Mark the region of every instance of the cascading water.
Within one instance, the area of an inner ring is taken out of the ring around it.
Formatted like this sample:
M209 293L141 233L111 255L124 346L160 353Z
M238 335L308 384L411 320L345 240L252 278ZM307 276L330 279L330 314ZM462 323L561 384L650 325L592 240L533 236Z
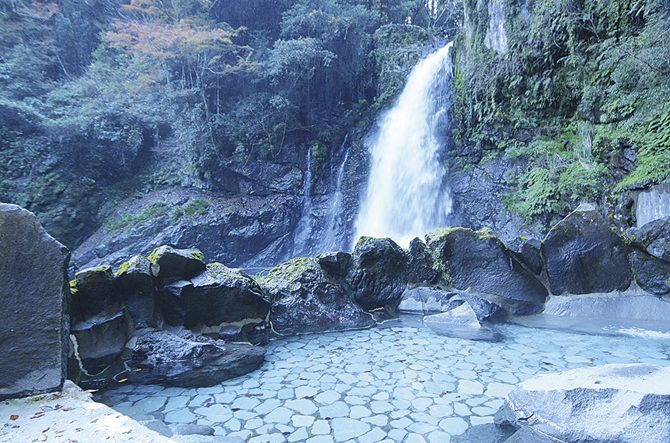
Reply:
M637 226L640 227L654 220L665 217L670 216L670 185L662 185L651 188L651 190L642 192L638 195L636 203L636 211Z
M390 237L405 245L413 238L445 225L452 208L452 202L445 184L446 171L441 163L441 157L444 152L445 142L441 134L446 134L449 121L450 87L453 71L450 53L453 43L449 43L420 62L413 70L402 93L392 109L379 120L377 130L369 140L369 147L371 154L371 167L367 188L356 222L356 239L363 235L379 237Z
M348 137L347 133L340 149L344 152L344 157L337 171L333 196L331 200L324 239L322 245L322 249L335 251L346 248L345 244L346 240L342 234L344 222L342 209L344 197L342 190L345 169L349 156L350 152L347 145Z
M307 149L306 170L303 183L303 208L301 217L295 231L294 239L293 252L293 256L302 255L310 255L310 246L309 244L312 231L312 199L311 195L312 177L312 172L311 149Z

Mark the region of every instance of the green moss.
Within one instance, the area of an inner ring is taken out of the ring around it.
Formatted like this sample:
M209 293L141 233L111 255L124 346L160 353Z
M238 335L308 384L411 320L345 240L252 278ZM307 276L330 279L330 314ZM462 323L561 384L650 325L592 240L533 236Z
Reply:
M215 278L239 278L241 275L239 271L231 269L221 263L215 262L213 263L209 263L206 267L211 276Z
M160 258L161 257L161 253L159 251L162 247L163 246L156 248L155 248L148 257L148 260L152 263L156 264Z
M638 153L638 163L634 171L619 182L617 189L621 190L632 187L662 182L670 178L670 110L651 119L648 124L637 131L634 136L640 145Z
M117 277L127 273L130 268L130 261L129 263L128 261L121 264L115 274Z
M206 215L209 206L209 202L204 199L195 199L190 201L186 204L178 207L173 211L172 218L175 222L183 216L196 216L194 215L202 216Z
M194 249L192 253L190 254L191 258L201 261L204 261L205 257L203 253L199 250L198 249Z
M148 220L164 216L168 213L169 208L167 203L158 202L151 205L139 213L124 215L118 218L108 221L104 226L105 230L110 234L118 233L138 225Z
M78 283L77 279L72 279L74 280L70 280L69 283L70 293L73 295L77 294L79 291L78 287Z

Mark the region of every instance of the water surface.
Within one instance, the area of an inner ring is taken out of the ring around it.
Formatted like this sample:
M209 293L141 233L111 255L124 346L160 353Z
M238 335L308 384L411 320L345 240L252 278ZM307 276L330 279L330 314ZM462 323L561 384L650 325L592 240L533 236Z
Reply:
M270 442L424 442L448 442L451 436L461 434L470 426L490 422L514 384L538 374L600 364L643 362L670 366L670 340L592 335L503 324L499 329L506 338L498 344L439 336L408 316L369 330L309 335L275 340L268 345L267 362L257 371L210 388L187 389L152 386L126 386L100 394L99 400L140 421L161 420L173 428L186 422L212 426L218 435L231 437L229 441Z

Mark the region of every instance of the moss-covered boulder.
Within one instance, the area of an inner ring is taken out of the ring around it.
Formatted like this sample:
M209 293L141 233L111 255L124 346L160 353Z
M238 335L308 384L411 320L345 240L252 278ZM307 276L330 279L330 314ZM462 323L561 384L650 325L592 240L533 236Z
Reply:
M582 294L598 292L602 293L627 289L632 282L632 271L627 255L627 247L620 237L613 231L601 215L594 209L586 207L575 210L550 230L542 243L542 253L546 260L547 274L550 290L554 295L569 294Z
M446 228L427 235L426 241L434 256L441 275L442 282L455 289L472 291L503 307L511 314L528 314L540 311L548 294L543 284L529 271L525 268L514 254L506 248L500 240L488 231L475 231L465 228Z
M72 295L72 314L74 323L104 312L117 312L122 306L123 301L115 291L114 276L111 266L105 265L93 268L83 269L75 274L75 279L70 284Z
M155 279L153 275L152 266L151 262L145 256L137 255L120 265L116 272L114 281L115 289L118 293L137 327L156 326L157 322L154 299L155 291Z
M407 267L408 259L403 249L392 240L388 238L381 239L369 237L361 237L357 243L353 253L353 262L349 275L349 279L353 292L354 301L367 310L386 308L392 311L396 309L400 302L403 293L407 285Z
M368 327L374 324L373 318L350 300L350 288L344 279L336 278L325 271L315 259L297 258L288 261L272 269L267 275L260 278L259 283L265 292L271 297L272 303L270 321L274 332L288 335L298 333L348 329Z
M407 267L407 275L408 283L415 285L429 285L437 282L440 277L440 273L429 248L420 238L415 238L410 242L409 249L409 259Z
M161 281L188 279L205 270L204 254L198 249L177 249L167 245L163 245L155 249L148 257L153 266L153 272Z
M180 280L167 285L161 290L159 300L161 312L167 323L174 325L182 325L191 329L198 328L204 331L218 333L218 329L231 323L256 325L265 321L270 309L270 304L265 298L263 292L257 283L249 276L240 270L228 268L221 263L212 263L207 265L206 270L189 280Z

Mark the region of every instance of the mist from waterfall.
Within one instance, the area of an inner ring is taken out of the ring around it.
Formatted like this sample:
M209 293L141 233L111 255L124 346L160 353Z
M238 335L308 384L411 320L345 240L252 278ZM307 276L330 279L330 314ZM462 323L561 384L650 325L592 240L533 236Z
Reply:
M311 149L307 149L306 170L303 180L303 208L301 216L295 231L293 250L293 255L308 255L310 252L310 239L312 232L312 198L311 194L312 178L312 168Z
M444 138L448 131L451 82L453 75L453 68L450 54L452 42L420 61L410 74L404 89L393 107L378 120L377 128L367 141L371 156L371 165L366 194L364 195L356 223L355 241L361 236L389 237L406 246L411 239L445 225L452 208L452 201L445 183L446 172L442 162L446 142Z
M670 186L666 185L656 186L649 190L642 192L637 196L635 213L637 221L637 226L640 227L650 222L661 218L670 216Z

